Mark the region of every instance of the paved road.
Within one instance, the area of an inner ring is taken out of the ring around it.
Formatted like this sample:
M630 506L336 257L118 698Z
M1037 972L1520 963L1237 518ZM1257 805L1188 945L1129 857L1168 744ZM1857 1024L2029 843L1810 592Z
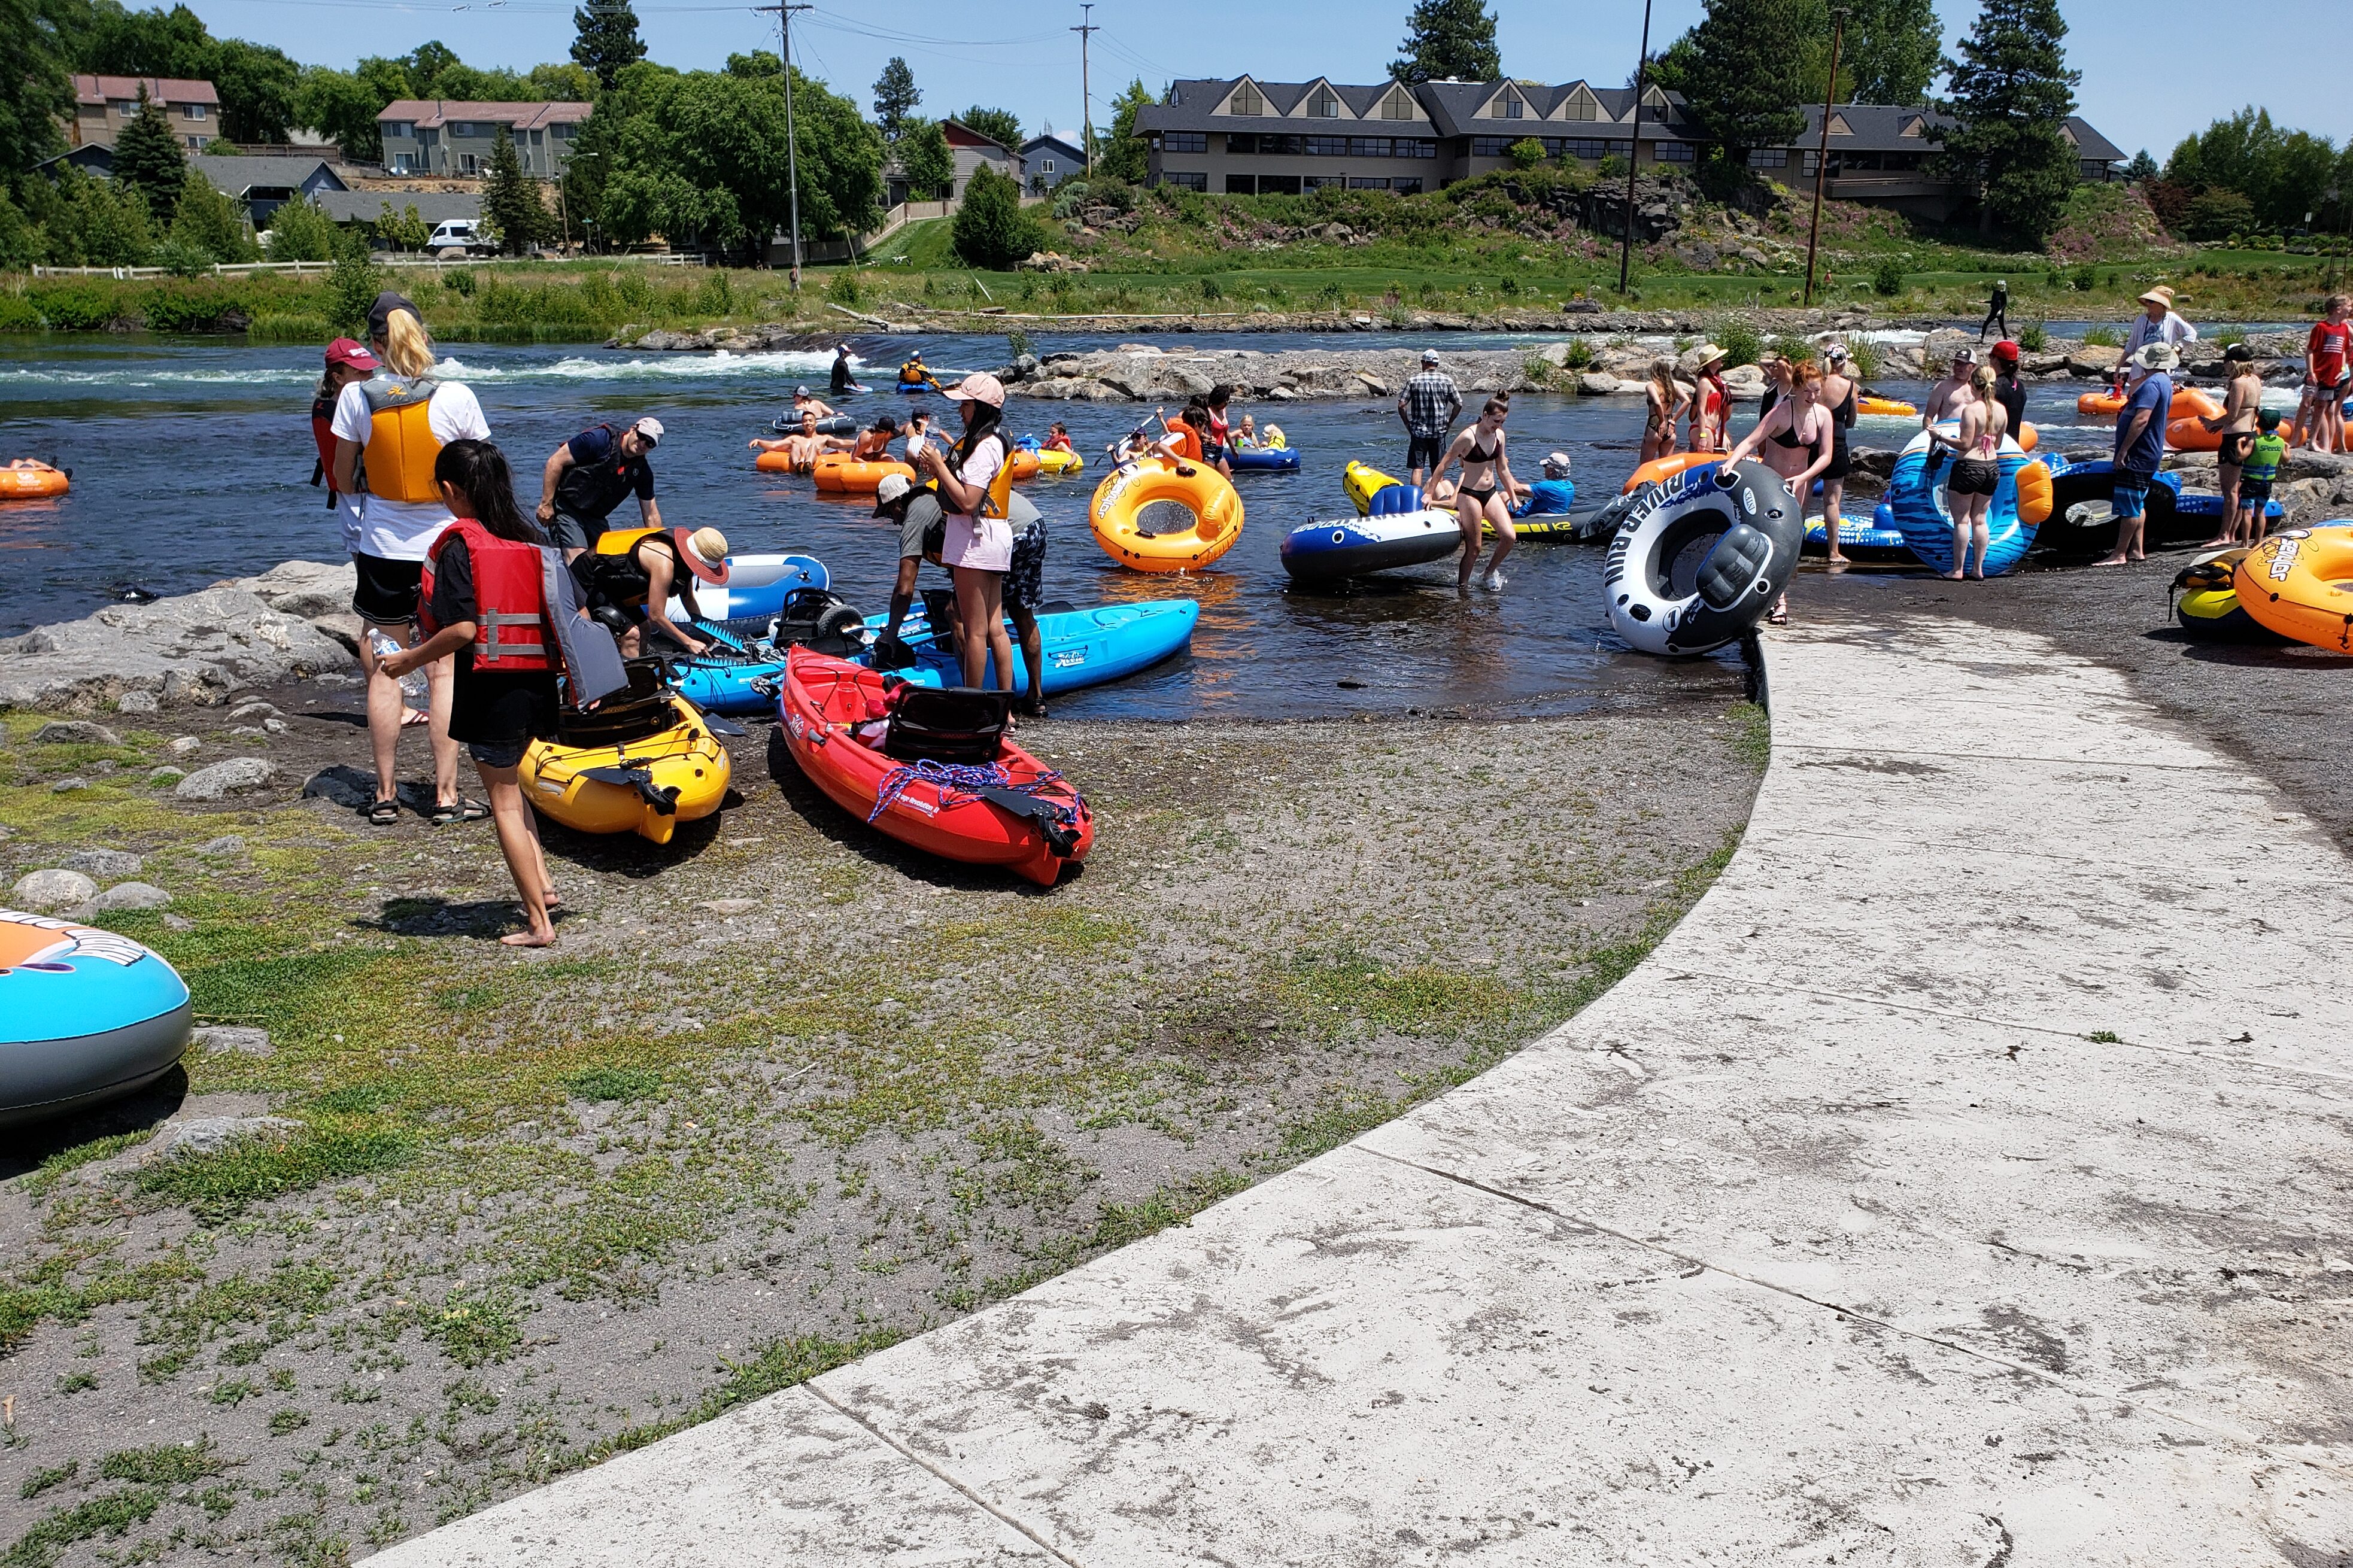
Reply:
M2353 877L2327 832L2232 748L2158 712L2144 682L2029 630L1916 615L1893 598L1840 625L1819 598L1768 646L1776 753L1743 848L1718 884L1643 967L1569 1025L1466 1088L1165 1233L919 1340L385 1553L386 1568L470 1563L1817 1563L2321 1567L2353 1551L2352 977L2341 945L2310 940L2353 916Z

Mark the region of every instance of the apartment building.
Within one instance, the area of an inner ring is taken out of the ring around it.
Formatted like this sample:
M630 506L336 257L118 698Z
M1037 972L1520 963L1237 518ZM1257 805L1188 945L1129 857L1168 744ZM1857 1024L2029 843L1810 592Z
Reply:
M559 178L568 167L575 142L593 107L586 102L501 102L438 100L395 100L377 115L385 168L391 174L467 178L487 173L498 127L504 124L513 140L525 174L540 179Z
M201 152L218 135L219 100L212 82L173 79L76 74L72 79L77 103L68 134L71 147L112 147L121 130L135 114L142 88L148 99L161 106L187 151Z

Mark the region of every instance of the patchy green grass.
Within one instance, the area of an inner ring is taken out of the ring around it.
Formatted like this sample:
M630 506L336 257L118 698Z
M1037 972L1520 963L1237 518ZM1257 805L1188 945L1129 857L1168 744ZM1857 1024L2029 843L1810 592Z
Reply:
M53 1511L37 1522L0 1555L0 1568L50 1568L75 1544L101 1536L120 1539L133 1527L150 1521L164 1500L164 1494L151 1488L127 1486L86 1500L72 1507Z
M284 1136L248 1138L215 1152L180 1155L141 1172L137 1184L144 1192L185 1207L207 1223L219 1223L243 1213L249 1205L336 1181L381 1172L406 1162L416 1148L412 1138L388 1128L328 1124L307 1127Z

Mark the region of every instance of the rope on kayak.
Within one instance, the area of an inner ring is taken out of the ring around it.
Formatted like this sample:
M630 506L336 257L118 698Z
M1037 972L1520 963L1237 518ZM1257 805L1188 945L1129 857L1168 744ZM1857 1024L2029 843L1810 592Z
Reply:
M1066 825L1078 819L1074 806L1047 798L1043 792L1050 786L1064 784L1060 772L1048 769L1026 783L1015 784L1000 764L948 763L924 759L897 766L885 777L868 821L872 824L910 786L920 783L934 785L944 798L953 793L977 797L991 790L1029 796L1051 810L1057 820Z

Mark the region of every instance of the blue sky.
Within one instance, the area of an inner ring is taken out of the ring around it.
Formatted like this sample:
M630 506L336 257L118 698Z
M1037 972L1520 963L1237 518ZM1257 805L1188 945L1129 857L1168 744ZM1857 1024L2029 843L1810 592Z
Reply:
M2353 67L2347 66L2345 10L2319 0L2273 0L2256 27L2232 24L2232 8L2165 0L2081 0L2067 5L2071 62L2083 73L2082 112L2129 153L2146 145L2161 162L2179 138L2253 101L2279 120L2344 142L2353 132ZM952 112L976 101L1015 110L1029 128L1076 129L1081 118L1076 3L1022 7L912 0L883 7L823 0L795 18L795 54L807 68L867 106L872 81L891 55L903 55L923 89L925 113ZM1147 5L1110 0L1094 7L1093 86L1099 123L1111 93L1136 76L1155 91L1172 77L1252 73L1273 79L1378 80L1396 52L1409 0L1283 0L1281 7ZM476 0L434 5L362 0L195 0L194 7L216 32L278 45L303 61L348 67L361 54L398 52L438 37L471 64L519 67L565 58L572 32L565 0ZM1495 0L1506 70L1537 79L1622 82L1636 51L1641 18L1639 4L1558 5ZM775 44L775 18L740 5L645 0L637 8L654 58L681 67L716 67L733 51ZM1700 0L1659 0L1651 21L1655 47L1698 19ZM1938 0L1950 41L1974 19L1975 0ZM2290 64L2301 46L2332 40L2327 68Z

